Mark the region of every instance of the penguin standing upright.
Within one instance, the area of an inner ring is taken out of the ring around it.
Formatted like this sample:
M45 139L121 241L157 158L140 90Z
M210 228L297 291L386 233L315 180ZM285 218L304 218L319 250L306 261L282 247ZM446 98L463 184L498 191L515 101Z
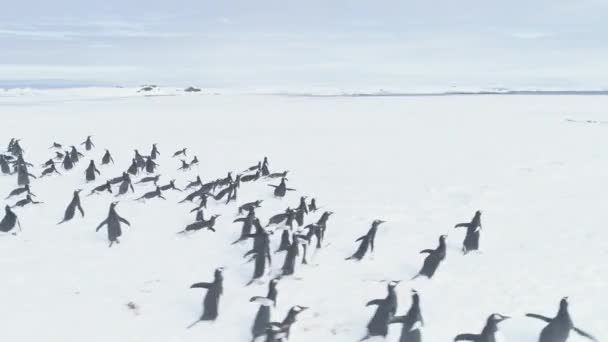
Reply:
M250 299L250 302L261 304L256 314L251 331L253 336L252 341L253 342L258 338L265 335L271 318L271 308L276 306L278 293L277 286L280 278L275 278L270 281L268 287L268 292L266 296L267 297L255 296Z
M454 339L454 341L462 341L485 342L495 342L500 341L503 337L499 337L499 333L498 324L503 321L509 319L510 317L495 313L487 318L485 326L480 334L472 334L468 333L462 334L457 335ZM559 340L548 340L547 341L556 342Z
M59 224L66 222L70 220L74 217L75 213L75 210L78 209L83 217L85 216L83 208L82 208L79 195L82 190L83 189L79 189L79 190L74 191L72 200L71 201L65 211L63 220L58 223Z
M86 140L82 143L81 144L81 145L85 145L85 149L88 151L89 151L95 146L92 141L91 138L91 136L88 136Z
M89 165L85 171L85 177L87 181L87 182L94 181L96 178L95 174L96 172L99 176L100 175L100 171L96 168L94 161L95 160L90 160L90 164Z
M18 185L29 185L30 183L30 177L33 177L35 180L37 177L30 173L25 165L19 165L17 169L17 181Z
M385 223L385 221L379 220L374 220L371 227L367 233L354 241L361 241L360 245L355 253L346 259L347 260L355 259L360 261L364 257L367 252L368 248L372 247L371 248L371 253L374 250L375 236L378 228L380 224Z
M245 257L252 254L252 259L255 260L254 266L254 272L251 281L248 283L250 284L257 279L261 278L265 274L266 266L266 259L270 267L272 260L271 261L270 245L270 233L263 230L257 232L251 236L249 236L260 240L254 243L254 248L245 254Z
M65 170L69 170L73 168L74 167L74 163L71 158L69 152L66 151L66 152L63 158L62 165Z
M28 194L25 199L20 200L15 203L12 207L23 207L29 204L42 204L43 202L36 201L32 199L31 195Z
M421 314L420 305L420 300L417 291L412 290L412 303L406 315L400 316L396 316L391 319L389 324L397 323L402 324L402 329L399 342L422 342L420 327L424 326L424 322Z
M264 157L264 159L262 163L261 172L262 176L267 176L270 174L268 161L267 157Z
M193 323L189 328L201 321L215 321L219 315L219 307L221 295L223 294L223 268L222 267L215 269L214 276L214 281L209 283L207 282L194 283L190 288L201 288L208 289L203 301L203 312L199 320Z
M216 231L214 227L216 220L221 215L213 215L210 219L206 221L202 221L198 220L197 221L186 226L184 230L183 230L177 233L182 234L192 231L197 231L202 229L205 228L214 232Z
M78 162L80 157L84 157L84 155L78 151L77 150L75 146L71 146L70 157L71 160L74 164Z
M0 169L3 174L11 174L11 172L9 164L4 155L0 155Z
M122 182L119 187L119 191L117 195L116 196L122 195L126 193L128 193L127 192L129 188L134 192L134 190L131 179L129 175L125 173L122 178Z
M21 226L17 216L11 209L10 206L6 205L5 208L5 215L0 222L0 231L3 232L9 232L16 226L14 225L18 225L19 229L21 229Z
M296 190L292 188L288 188L286 185L286 178L282 177L280 185L273 185L269 184L268 186L270 186L274 188L274 196L277 197L281 198L285 196L287 191L294 191Z
M110 241L109 248L115 243L121 243L118 239L122 234L121 226L121 222L126 224L130 227L130 222L123 218L117 213L115 208L118 202L111 202L108 215L106 219L100 223L96 229L96 232L100 230L104 225L107 225L108 240Z
M527 317L535 318L548 323L548 325L542 330L538 342L564 342L568 339L571 329L582 336L594 341L597 341L592 335L574 326L568 310L568 298L565 297L560 300L559 310L556 316L553 318L531 313L526 314Z
M244 240L249 237L250 234L254 224L255 218L256 220L255 210L252 208L250 208L247 216L243 218L238 218L233 221L234 223L241 222L242 222L242 225L240 237L235 241L232 243L234 244Z
M145 160L141 154L139 153L137 149L134 150L135 154L135 158L134 156L135 163L139 169L144 169L145 167Z
M387 286L388 294L384 299L377 299L369 301L366 306L376 305L377 307L375 312L367 326L367 335L359 341L362 341L375 336L381 336L386 337L388 333L388 325L395 315L397 308L397 294L395 288L399 283L399 281L390 281Z
M300 203L298 207L296 209L296 221L299 227L303 226L304 224L304 216L309 214L308 207L306 201L307 196L302 196L300 199Z
M44 177L53 173L55 173L61 175L57 169L56 168L55 164L53 164L51 165L42 171L40 178Z
M281 342L286 341L289 339L291 327L296 321L297 316L302 312L308 309L308 307L297 305L290 309L287 315L282 322L273 322L269 323L265 342Z
M445 259L446 255L446 241L447 235L441 235L439 239L439 246L435 249L426 249L421 251L420 253L423 254L427 253L428 255L425 259L422 267L418 274L411 279L415 279L421 276L425 276L430 279L435 273L440 263Z
M300 239L296 234L292 234L292 239L291 243L288 248L282 268L282 275L291 275L295 273L295 267L297 259L299 255L299 250L300 244L306 243Z
M102 158L102 165L105 165L110 163L111 161L113 165L114 163L114 161L108 149L106 149L104 154Z
M150 154L150 158L153 159L157 159L157 158L160 154L160 153L157 148L157 144L156 143L152 145L152 149Z
M148 157L146 160L145 165L145 169L147 173L153 173L155 172L155 168L158 166L151 157Z
M135 176L136 175L138 174L139 169L137 164L136 159L132 159L132 163L131 164L127 170L127 174L128 173Z
M250 202L246 203L242 205L238 208L238 214L242 214L243 211L247 211L248 212L252 209L258 208L260 207L263 200L256 200L258 201Z
M312 198L310 204L309 203L308 208L309 212L314 212L318 210L315 198Z
M481 222L481 211L476 211L475 215L470 222L466 223L461 223L457 224L454 228L466 227L467 229L465 238L463 242L463 246L462 250L464 254L466 254L471 251L479 250L479 245L480 231L482 227Z

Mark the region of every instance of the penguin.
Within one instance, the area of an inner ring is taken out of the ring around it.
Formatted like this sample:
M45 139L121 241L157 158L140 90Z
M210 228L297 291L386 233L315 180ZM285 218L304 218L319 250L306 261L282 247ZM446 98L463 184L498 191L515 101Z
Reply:
M247 168L244 172L257 171L259 171L261 168L261 162L259 162L255 165L251 166Z
M118 239L122 234L121 226L121 222L126 224L126 225L130 226L129 221L120 216L116 211L116 207L119 202L111 202L109 209L108 217L97 226L96 231L97 232L105 225L107 225L108 241L109 239L110 243L108 247L112 247L113 243L121 243Z
M247 175L241 177L241 181L244 182L257 181L260 177L260 171L257 171L255 174Z
M418 274L411 279L415 279L421 276L425 276L430 279L432 278L440 264L446 257L446 243L447 235L441 235L439 239L439 246L435 249L426 249L421 251L420 254L424 254L427 253L428 255L425 259L422 267Z
M209 283L205 282L196 283L190 286L190 288L202 288L208 290L203 301L203 312L200 318L187 328L190 328L201 321L215 321L219 315L219 311L220 299L223 293L223 274L224 268L219 266L214 273L214 281Z
M71 160L74 164L78 162L80 157L84 157L84 155L78 151L77 150L75 146L71 146L70 157Z
M135 163L139 169L144 169L145 167L145 160L141 154L139 153L137 149L134 150L135 154L134 159Z
M296 221L299 227L303 226L304 224L304 216L309 214L307 203L306 205L306 196L302 196L300 199L300 203L298 207L296 209Z
M145 165L145 169L147 173L153 173L155 172L155 168L158 166L151 157L148 157L146 160Z
M25 192L27 192L27 194L35 197L37 196L32 193L29 185L25 185L25 186L12 190L6 198L7 199L11 198L11 197L19 195Z
M160 153L157 148L157 144L156 143L152 145L152 149L150 154L150 158L154 160L155 158L156 160Z
M43 167L48 167L54 165L55 165L55 161L51 158L41 165Z
M280 185L268 185L274 188L274 196L277 197L281 198L285 196L287 191L294 191L296 190L292 188L288 188L286 185L286 178L282 177Z
M258 232L251 237L259 239L256 246L251 250L245 254L245 257L251 255L253 260L255 260L254 267L254 272L251 280L248 285L252 283L257 279L261 278L265 274L266 266L266 261L268 261L268 267L271 267L272 259L271 261L270 244L270 233L263 230Z
M388 333L388 325L395 315L397 308L397 294L395 288L399 283L401 281L390 281L387 286L388 294L384 299L375 299L368 302L365 306L377 306L374 314L367 325L367 335L360 340L361 341L368 339L372 337L379 336L386 337Z
M216 231L214 227L216 220L221 215L213 215L209 220L205 221L197 221L186 226L184 230L183 230L177 233L182 234L183 234L190 231L197 231L202 229L205 228L214 232Z
M123 178L123 180L119 187L119 191L117 195L115 196L123 195L127 193L129 188L134 192L134 189L129 175L127 174L125 174Z
M182 148L184 149L175 152L172 157L174 158L180 156L180 155L187 156L186 154L187 148Z
M61 175L56 168L56 167L54 164L43 170L40 177L40 178L44 177L53 173L55 173L59 175Z
M286 221L292 210L291 208L287 208L285 212L283 213L277 214L271 217L268 222L267 227L274 224L280 224Z
M420 327L424 326L424 322L421 313L419 296L416 290L412 290L412 303L406 315L400 316L395 316L390 320L389 324L397 323L402 324L402 329L399 342L422 342Z
M139 180L136 184L146 183L153 182L155 186L156 185L157 185L158 180L159 182L160 175L155 175L157 176L153 176L145 177Z
M317 239L317 243L316 248L319 249L321 248L327 228L327 222L331 215L335 214L334 213L330 211L325 211L327 212L324 212L315 225L317 227L314 231L314 235L315 235Z
M273 322L269 323L267 330L266 337L266 342L280 342L288 340L290 335L290 330L292 326L296 321L297 316L304 311L308 309L308 307L297 305L290 309L285 319L281 322Z
M3 174L10 174L12 173L10 169L10 167L6 158L4 155L0 155L0 169Z
M82 190L83 189L79 189L75 191L74 191L72 200L71 201L67 207L65 211L63 220L58 223L59 224L69 221L75 216L75 210L78 209L83 217L85 216L83 208L82 208L79 195Z
M95 146L92 141L91 138L91 136L88 136L86 140L82 143L80 144L85 146L85 150L89 151Z
M58 160L63 160L66 154L70 155L69 154L67 151L65 153L57 152L55 152L55 158L53 159L60 161Z
M161 191L172 190L176 190L181 192L182 190L176 187L175 184L175 180L171 180L168 184L160 186L161 190Z
M199 164L199 160L198 160L197 156L194 156L194 157L190 163L190 167L195 166L193 165L197 165Z
M255 316L253 325L251 330L252 336L252 342L253 342L258 338L266 335L266 331L271 318L271 308L276 307L278 293L277 286L279 282L279 278L275 278L269 282L267 295L265 297L257 296L251 297L250 302L261 304Z
M367 235L362 236L354 241L361 241L360 245L355 253L346 259L347 260L355 259L360 261L364 257L367 252L368 248L372 247L371 248L371 252L373 252L374 248L375 237L378 227L386 221L378 220L374 220L371 227L366 234Z
M128 176L129 175L125 172L123 172L121 176L110 179L109 182L111 184L118 184L124 181Z
M181 160L182 165L176 170L181 170L186 171L190 170L190 166L185 160Z
M197 210L196 212L195 221L205 221L204 217L204 213L202 209L201 210Z
M156 197L166 200L166 198L162 196L162 194L161 190L159 186L156 186L156 189L153 191L145 193L145 194L135 200L142 200L151 199Z
M286 178L289 171L283 171L285 172L276 173L272 173L267 175L266 177L269 178Z
M9 146L9 150L8 151L15 155L23 154L25 152L22 148L19 143L20 139L15 139L12 145Z
M462 334L457 335L454 339L454 341L463 341L486 342L496 342L501 340L499 333L498 324L503 321L511 318L497 313L492 313L487 319L485 326L480 334L472 334L468 333ZM558 341L556 340L550 340L553 341Z
M135 176L136 175L138 174L139 169L137 164L136 159L132 159L132 162L127 171L127 173L128 173Z
M62 144L55 142L53 142L52 146L48 148L51 149L62 149Z
M260 208L263 201L264 200L256 200L258 201L250 202L246 203L242 205L238 208L238 214L242 214L243 211L250 211L251 209Z
M22 154L19 154L14 162L15 165L19 165L24 166L33 167L33 164L30 163L25 161Z
M114 164L114 161L108 149L105 149L105 152L102 158L102 165L106 165L110 163Z
M182 203L188 201L192 202L193 201L198 197L200 197L202 201L206 203L206 199L208 195L208 190L205 186L201 186L201 188L193 192L188 195L181 201L178 203Z
M9 232L17 225L21 231L21 225L16 214L14 213L8 205L6 205L5 208L5 215L0 222L0 231L3 232Z
M71 158L69 153L66 150L65 156L64 154L62 165L65 170L70 170L74 167L74 163Z
M19 165L17 171L17 181L18 185L29 185L30 183L30 177L33 177L34 179L38 178L29 172L26 166L22 165Z
M468 252L478 250L479 248L479 242L481 226L481 211L477 210L472 220L468 223L461 223L457 224L454 228L466 227L467 229L466 235L463 244L462 250L464 255L468 253Z
M200 177L201 176L197 176L195 180L194 181L190 181L185 188L186 190L190 188L200 186L202 185L202 181Z
M261 172L262 176L267 176L270 174L268 162L267 157L264 157L264 159L262 163Z
M295 271L296 260L299 255L299 245L305 243L296 235L292 233L292 241L288 248L286 253L284 262L281 270L283 275L287 276L288 275L294 275Z
M95 193L100 192L109 191L107 192L112 193L111 184L109 181L106 181L106 183L96 187L92 189L92 190L88 196L89 196Z
M235 244L248 238L251 233L252 228L253 228L256 217L254 208L250 208L250 209L247 216L243 218L238 218L233 221L233 223L237 223L240 222L244 223L242 225L240 237L235 241L232 243Z
M594 341L598 341L592 335L574 326L568 310L568 297L565 297L560 300L559 309L557 315L553 318L546 317L541 315L530 313L526 314L527 317L536 318L549 324L542 329L538 342L564 342L568 339L571 330L582 336Z
M94 161L95 160L90 160L90 164L89 165L85 171L85 177L87 182L94 181L96 178L95 174L96 172L99 176L100 175L100 171L96 168Z
M28 194L25 199L20 200L15 203L12 207L12 208L19 207L23 207L29 204L41 204L45 202L36 201L32 199L31 195Z
M310 204L309 203L308 208L309 212L314 212L318 210L317 207L316 203L316 199L314 198L312 198Z

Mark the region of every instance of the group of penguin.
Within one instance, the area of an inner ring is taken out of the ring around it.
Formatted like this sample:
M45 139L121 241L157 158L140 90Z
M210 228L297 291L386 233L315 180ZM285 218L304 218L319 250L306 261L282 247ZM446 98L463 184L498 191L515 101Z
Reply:
M243 257L254 264L252 278L248 285L261 279L268 271L272 258L270 241L275 232L280 232L280 243L276 252L285 252L285 258L279 274L269 280L267 296L254 296L250 301L260 305L251 328L252 341L262 338L267 342L287 341L297 316L308 308L300 305L293 306L281 322L271 321L271 308L277 305L278 282L284 277L294 275L297 263L307 264L307 253L314 237L316 250L322 248L328 222L333 212L325 210L315 223L305 224L305 216L318 211L316 200L302 196L298 205L270 217L265 226L256 215L256 209L262 207L263 199L245 203L238 207L238 216L233 222L241 226L240 235L233 244L252 239L252 246ZM179 234L188 234L204 229L214 232L218 214L205 219L205 212L209 198L226 204L237 200L239 188L244 184L261 180L281 179L279 184L268 184L275 198L284 198L288 192L296 190L287 186L287 171L271 173L267 157L234 176L230 171L226 176L207 182L197 177L180 190L173 180L164 185L158 185L160 175L156 174L158 165L155 161L160 154L157 144L153 144L149 156L142 156L137 149L128 169L120 175L92 188L88 196L106 193L116 196L125 195L128 191L135 192L131 176L143 175L136 184L154 183L156 189L145 193L135 200L167 199L161 194L165 191L190 192L180 203L199 203L190 211L196 213L194 222L186 226ZM18 187L10 192L7 199L23 197L12 206L5 205L5 214L0 223L0 232L16 234L13 230L22 227L13 208L44 203L33 199L36 195L31 191L30 180L63 174L56 169L59 163L64 173L70 170L86 156L73 146L68 150L55 141L50 147L56 155L44 163L42 174L38 177L29 172L33 165L24 159L25 152L18 139L11 139L5 153L0 155L0 171L6 175L16 175ZM412 303L405 315L397 315L397 286L400 281L389 281L387 298L370 300L366 306L375 306L375 311L367 326L367 333L360 341L375 337L387 337L390 324L402 324L400 342L421 342L423 322L419 292L412 290ZM565 342L572 331L597 342L590 334L574 326L568 311L568 299L564 298L560 301L558 314L552 318L536 314L525 315L548 323L541 332L538 342ZM223 293L224 268L215 269L212 281L195 283L190 287L207 290L203 302L203 313L189 328L202 321L215 321L220 314L220 300ZM487 319L484 328L479 334L465 333L456 336L453 341L496 342L499 338L498 325L511 317L493 312ZM441 235L436 249L424 249L420 253L426 255L421 269L412 279L423 276L431 279L446 256L446 235ZM109 247L119 243L123 224L130 226L130 222L117 213L118 201L112 201L106 218L96 227L97 232L106 225ZM477 211L470 222L456 224L454 228L467 228L462 250L464 254L478 250L481 228L481 212ZM346 260L362 260L368 252L373 252L378 229L385 221L374 220L366 234L357 239L358 247ZM80 197L81 189L76 189L58 225L72 220L78 210L83 218L85 214ZM85 172L85 182L94 182L101 173L92 158ZM181 159L179 170L187 171L199 161L195 155L191 162ZM115 162L107 148L101 159L102 166ZM187 158L187 147L173 153L172 158ZM82 144L87 152L95 147L89 135Z

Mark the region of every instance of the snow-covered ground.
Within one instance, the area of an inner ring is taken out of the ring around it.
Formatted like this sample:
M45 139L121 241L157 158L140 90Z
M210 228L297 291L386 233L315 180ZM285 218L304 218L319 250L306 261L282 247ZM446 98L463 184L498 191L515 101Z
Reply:
M554 316L561 297L568 296L575 325L594 334L600 341L608 339L608 229L608 195L608 125L566 120L605 120L608 96L512 96L335 98L189 94L170 92L176 96L145 97L131 89L90 89L84 90L40 91L0 97L2 145L12 137L21 137L26 159L36 165L34 173L40 174L39 164L51 157L50 143L78 144L91 134L96 146L75 169L58 176L34 180L31 189L44 204L16 209L24 231L0 237L0 336L3 341L148 341L250 341L250 327L258 306L249 302L250 296L266 294L267 283L246 286L254 266L241 259L251 244L231 245L241 230L233 221L238 204L210 203L206 215L220 214L216 233L201 231L187 236L175 234L194 219L191 204L177 204L186 194L167 191L167 200L132 201L152 186L136 186L136 192L121 199L117 212L131 222L118 245L108 248L105 229L95 234L95 227L104 219L113 196L81 196L86 216L57 226L74 190L81 187L88 193L94 184L84 182L84 169L92 157L99 165L104 147L111 151L117 164L101 168L100 181L117 176L129 166L134 148L147 155L152 143L159 143L161 184L175 178L179 187L199 175L208 181L245 168L268 156L271 171L290 170L289 185L297 190L283 199L274 199L267 180L242 185L238 203L264 199L263 207L256 212L263 221L290 206L295 208L301 195L315 197L323 210L306 218L314 222L324 209L336 212L329 221L325 247L312 256L312 265L298 265L295 277L280 280L278 305L272 316L280 321L293 304L309 306L292 329L291 341L355 341L362 337L374 309L365 307L366 301L386 296L386 279L400 279L398 313L404 314L410 304L410 288L420 291L425 342L451 341L458 332L480 332L489 313L497 312L515 317L500 326L508 341L535 342L544 323L523 316L527 311ZM188 288L194 282L211 281L215 267L226 266L219 320L185 328L200 315L204 291ZM421 249L435 248L440 234L449 234L447 258L433 279L408 280L422 267ZM476 209L483 209L482 252L463 256L460 250L465 231L452 229L455 223L469 221ZM388 221L377 233L375 253L361 262L344 261L358 247L354 240L365 233L375 218ZM177 172L180 163L170 154L188 146L188 160L197 155L201 163L194 171ZM0 177L2 197L18 185L12 175ZM283 254L274 254L272 263L275 274L283 263ZM393 325L387 341L397 341L401 327ZM127 308L129 301L138 304L138 314ZM568 341L585 341L574 333Z

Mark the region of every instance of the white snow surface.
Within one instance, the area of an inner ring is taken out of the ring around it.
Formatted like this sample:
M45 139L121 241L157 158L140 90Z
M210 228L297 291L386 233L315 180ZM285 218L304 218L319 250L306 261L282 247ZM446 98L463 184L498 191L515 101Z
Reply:
M337 98L188 94L146 97L129 89L90 89L23 93L18 97L0 96L2 145L14 136L22 139L26 160L35 164L34 173L40 175L40 164L52 156L51 142L77 146L90 134L96 146L71 172L32 181L32 190L44 204L15 209L24 230L0 236L0 336L3 341L148 341L251 341L250 328L259 305L248 302L252 295L266 295L268 278L246 287L254 269L241 258L252 242L233 245L241 226L232 222L239 204L259 199L265 200L257 213L264 223L270 216L297 205L301 194L317 198L321 210L307 217L307 222L315 222L323 210L335 211L328 224L325 246L311 257L311 265L298 265L295 277L284 277L279 284L278 304L272 319L281 320L293 304L309 306L293 327L290 341L355 341L361 338L374 309L364 303L386 295L386 280L404 280L398 286L400 315L410 307L410 288L420 291L425 342L451 341L457 333L480 332L489 314L497 312L515 317L500 324L508 341L536 342L544 323L523 316L527 311L554 317L561 297L568 296L574 324L605 342L608 337L608 239L606 202L608 126L596 121L605 119L608 96L512 96ZM92 187L127 170L135 148L148 155L152 143L159 143L161 184L175 178L181 188L198 174L206 181L222 177L229 171L239 172L268 155L271 172L290 170L288 186L298 189L283 199L273 198L271 185L279 182L262 180L241 186L238 203L224 204L210 200L206 216L220 213L216 233L204 230L186 236L175 234L194 220L193 204L177 204L187 193L165 192L167 202L157 198L143 203L132 200L153 187L136 185L136 192L123 197L116 210L132 224L124 228L120 244L108 249L105 228L96 234L95 227L105 218L112 195L86 196ZM215 267L226 266L219 319L185 328L201 315L204 290L188 288L192 283L212 280ZM421 249L435 248L440 234L449 234L447 258L431 281L423 278L410 281L422 265ZM462 255L460 250L465 231L452 229L456 223L469 221L476 209L483 210L481 252ZM375 218L388 221L377 233L375 252L360 262L344 261L358 247L354 240L365 233ZM87 215L57 226L76 188L83 188L82 204ZM201 166L189 172L178 172L179 160L170 156L181 147L188 147L188 161L197 154ZM102 174L94 184L84 181L84 170L92 157ZM0 185L2 196L17 187L15 176L1 176ZM99 163L105 147L111 151L117 164L103 167ZM272 273L278 273L285 254L273 254ZM397 341L402 326L394 324L386 341ZM140 307L137 314L126 307L130 301ZM586 341L574 333L568 341ZM279 243L275 234L273 248Z

